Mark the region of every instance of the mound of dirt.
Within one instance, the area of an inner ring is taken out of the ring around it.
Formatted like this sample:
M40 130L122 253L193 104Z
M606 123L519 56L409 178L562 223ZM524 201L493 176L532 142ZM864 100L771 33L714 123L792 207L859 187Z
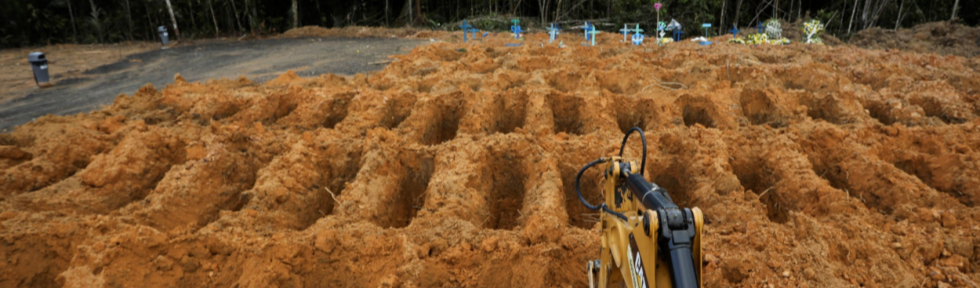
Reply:
M952 55L968 57L974 57L980 55L980 27L970 27L954 22L945 21L941 22L933 22L917 25L910 29L903 28L897 30L884 29L875 27L858 32L850 39L849 43L863 48L882 49L896 49L921 53L936 53L942 55Z
M681 206L699 206L706 215L704 271L706 287L967 287L980 281L980 86L976 63L963 58L832 46L702 46L687 41L662 47L628 47L617 34L603 33L598 47L579 46L579 35L561 35L568 48L545 46L547 34L530 34L521 47L504 47L515 40L504 34L467 44L440 43L419 47L375 75L300 77L291 72L260 86L244 79L187 83L181 76L162 90L147 86L100 111L64 117L44 117L0 137L0 287L7 287L343 287L586 287L585 261L599 256L598 215L579 204L572 184L578 168L596 158L615 154L626 129L643 126L650 145L646 177L668 189ZM587 199L597 203L599 173L592 169L583 180ZM632 143L626 156L635 158L639 143Z

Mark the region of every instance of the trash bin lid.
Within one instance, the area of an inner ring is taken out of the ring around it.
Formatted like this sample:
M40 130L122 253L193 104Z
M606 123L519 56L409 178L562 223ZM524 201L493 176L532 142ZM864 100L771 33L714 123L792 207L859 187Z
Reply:
M44 53L40 52L32 52L28 54L29 62L33 62L46 61L46 57L45 57Z
M167 31L165 26L159 26L158 28L158 32L165 32Z

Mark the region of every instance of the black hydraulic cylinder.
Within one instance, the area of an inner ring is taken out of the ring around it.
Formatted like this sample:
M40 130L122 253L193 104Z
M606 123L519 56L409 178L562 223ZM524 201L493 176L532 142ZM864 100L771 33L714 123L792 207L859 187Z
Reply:
M695 234L693 214L687 209L681 209L674 203L665 189L644 179L640 174L628 174L626 181L628 190L648 209L658 211L660 223L659 231L651 232L660 234L660 250L667 253L662 254L670 265L669 270L673 277L674 287L683 288L699 288L692 251L693 238Z
M690 246L686 247L674 247L669 250L671 264L672 266L670 270L672 274L674 282L674 287L683 288L697 288L699 283L698 283L693 261L692 252Z
M640 174L629 174L626 181L628 189L639 199L647 209L655 210L667 208L678 208L672 200L666 190L661 187L646 180Z

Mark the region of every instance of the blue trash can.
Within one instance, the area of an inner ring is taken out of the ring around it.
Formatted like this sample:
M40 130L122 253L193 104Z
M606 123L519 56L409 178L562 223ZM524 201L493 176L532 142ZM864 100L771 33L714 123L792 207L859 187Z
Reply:
M43 87L50 86L50 79L48 69L48 62L43 52L31 52L28 56L29 63L31 64L34 76L36 83L39 87Z
M167 30L165 26L159 26L158 29L158 33L163 45L165 46L167 45L169 41L168 36L169 36Z

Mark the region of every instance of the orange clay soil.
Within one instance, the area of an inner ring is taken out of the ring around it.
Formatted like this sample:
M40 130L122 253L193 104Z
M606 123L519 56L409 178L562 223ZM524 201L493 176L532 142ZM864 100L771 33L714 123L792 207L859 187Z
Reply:
M621 34L600 33L600 47L583 47L578 33L560 37L570 47L541 46L547 35L533 33L521 48L504 47L512 40L502 33L475 44L441 43L419 47L372 76L299 78L291 72L260 86L245 79L188 83L180 77L161 91L150 85L100 111L64 117L44 117L0 137L0 287L585 287L585 261L599 256L597 214L583 208L574 195L574 172L588 161L616 153L624 130L636 125L645 128L650 145L646 177L667 188L682 206L699 206L706 214L704 276L707 287L973 287L980 282L980 78L977 59L842 47L699 45L687 41L663 47L633 48L620 43ZM599 174L592 169L583 180L589 200L597 202ZM637 140L628 147L627 157L638 157Z

